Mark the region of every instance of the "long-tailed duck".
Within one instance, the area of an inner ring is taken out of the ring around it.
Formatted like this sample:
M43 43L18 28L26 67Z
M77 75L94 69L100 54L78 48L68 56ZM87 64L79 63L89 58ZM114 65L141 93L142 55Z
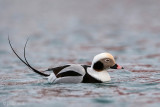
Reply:
M107 82L111 80L110 76L107 71L109 69L125 69L116 63L114 57L109 53L101 53L95 56L93 59L91 66L86 65L74 64L70 64L62 66L51 68L50 68L44 71L52 71L52 73L50 74L45 73L38 70L32 67L27 60L25 54L25 50L27 43L28 40L26 41L24 49L24 60L16 53L11 44L9 37L8 38L9 44L12 50L19 59L27 66L33 71L38 74L47 78L49 83L100 83Z

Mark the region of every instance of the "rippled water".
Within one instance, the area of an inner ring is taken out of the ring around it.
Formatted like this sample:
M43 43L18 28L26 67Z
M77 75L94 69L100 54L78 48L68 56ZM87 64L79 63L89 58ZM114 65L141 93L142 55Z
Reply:
M119 107L133 107L137 106L146 107L159 107L160 103L160 24L160 16L159 12L160 8L160 4L159 0L149 1L151 0L126 0L118 1L103 0L95 1L91 0L81 1L69 0L68 2L64 0L48 0L22 1L0 0L0 107L26 107L30 106L35 107L65 107L80 107L85 106L96 107L100 106ZM27 49L27 57L30 63L36 68L42 70L48 68L70 63L90 64L95 54L108 51L114 55L118 64L122 65L126 69L122 70L109 70L109 74L111 75L112 81L107 83L87 84L50 84L41 77L31 71L18 60L9 47L7 39L8 33L16 51L23 57L23 47L28 35L30 38Z

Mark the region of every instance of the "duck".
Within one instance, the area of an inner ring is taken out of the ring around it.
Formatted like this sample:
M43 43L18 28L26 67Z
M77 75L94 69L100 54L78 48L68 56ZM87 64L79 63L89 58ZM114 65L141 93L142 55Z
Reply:
M16 56L17 56L19 60L23 63L30 69L34 72L42 76L43 76L43 78L47 79L48 83L103 83L111 81L111 78L108 72L106 71L109 69L124 69L123 67L117 64L112 54L108 53L109 52L104 52L96 55L93 59L91 65L79 64L68 64L56 67L46 69L46 70L42 71L38 70L31 66L27 60L25 53L25 49L27 44L28 39L26 42L24 48L24 59L21 58L14 49L8 35L9 46L10 44L11 49ZM46 73L47 70L47 73L48 71L52 72L50 74Z

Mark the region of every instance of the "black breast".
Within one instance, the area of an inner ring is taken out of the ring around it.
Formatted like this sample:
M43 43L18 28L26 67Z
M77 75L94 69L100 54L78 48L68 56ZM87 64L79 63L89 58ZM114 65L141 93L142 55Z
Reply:
M83 65L84 68L86 72L86 74L84 75L82 83L102 83L102 81L96 79L89 75L87 71L87 68L91 66Z

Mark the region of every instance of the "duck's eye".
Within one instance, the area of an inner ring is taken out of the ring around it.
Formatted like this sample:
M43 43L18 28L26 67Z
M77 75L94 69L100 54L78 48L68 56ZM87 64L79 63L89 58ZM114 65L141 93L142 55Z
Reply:
M109 59L105 59L105 62L109 62L110 60Z

